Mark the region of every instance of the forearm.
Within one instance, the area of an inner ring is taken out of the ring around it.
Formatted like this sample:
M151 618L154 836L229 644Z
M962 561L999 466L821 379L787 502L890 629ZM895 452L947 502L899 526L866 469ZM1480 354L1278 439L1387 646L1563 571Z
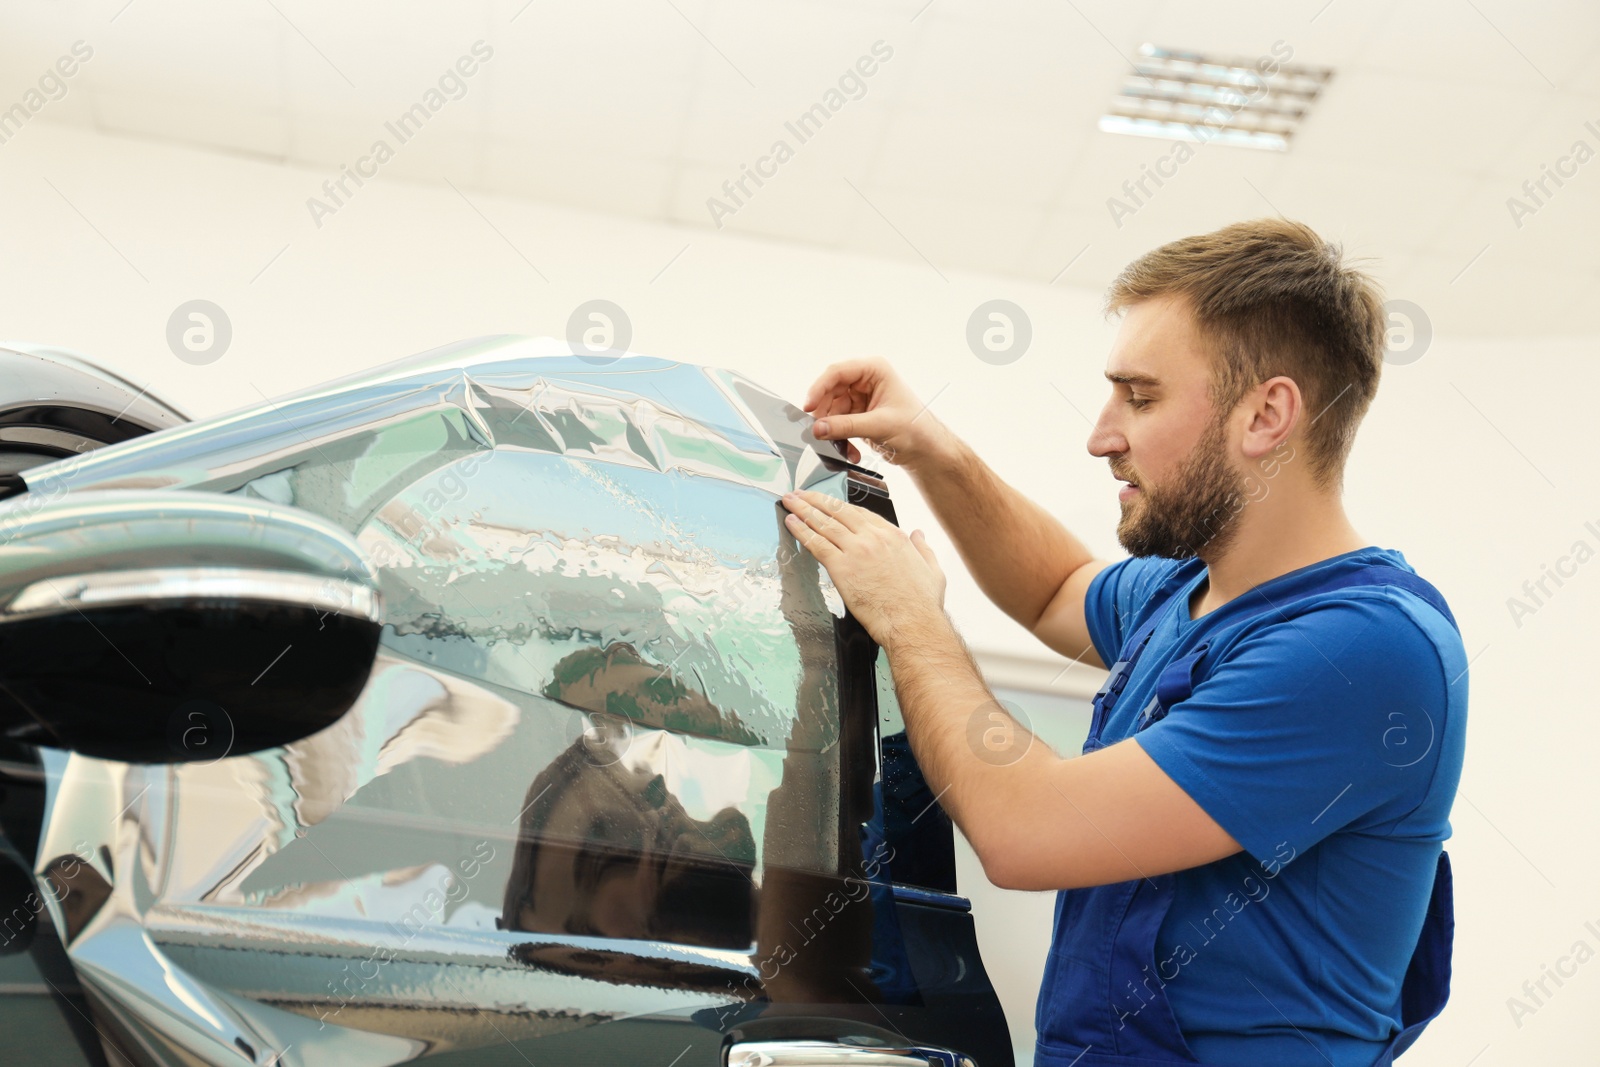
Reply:
M909 469L917 487L954 543L963 562L986 596L1011 617L1032 630L1068 575L1093 558L1089 550L1056 519L1005 482L958 437L940 424L933 436L937 443L926 459Z
M1050 767L1061 761L1048 746L1038 741L994 699L964 644L943 613L896 620L885 645L911 749L930 789L973 847L990 873L1015 862L1015 836L1028 811L1038 812L1048 798L1036 794L1049 783Z

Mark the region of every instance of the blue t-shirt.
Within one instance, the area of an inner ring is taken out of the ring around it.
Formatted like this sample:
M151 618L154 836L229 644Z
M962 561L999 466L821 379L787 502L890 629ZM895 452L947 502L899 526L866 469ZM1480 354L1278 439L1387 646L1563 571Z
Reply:
M1203 561L1145 557L1123 560L1100 571L1089 587L1084 610L1094 647L1108 665L1146 616L1177 590L1180 599L1158 624L1100 735L1107 745L1130 737L1244 848L1242 853L1176 874L1175 899L1161 929L1147 986L1164 990L1183 1035L1201 1062L1368 1066L1400 1025L1400 987L1421 928L1462 767L1467 705L1466 657L1461 639L1443 615L1410 592L1389 586L1349 587L1314 595L1282 615L1271 611L1240 619L1246 596L1191 620L1188 603L1207 573ZM1277 577L1256 588L1280 607L1301 597L1318 578L1377 563L1413 570L1398 551L1367 546ZM1134 735L1134 724L1166 663L1208 640L1203 680L1163 718ZM1138 988L1111 991L1118 1011L1137 1012L1151 995Z

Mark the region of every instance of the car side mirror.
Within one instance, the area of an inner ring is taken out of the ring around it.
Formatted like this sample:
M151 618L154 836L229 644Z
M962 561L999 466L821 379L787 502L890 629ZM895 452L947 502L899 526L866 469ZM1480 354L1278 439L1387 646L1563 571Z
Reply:
M310 512L233 495L184 490L86 490L47 498L31 492L0 503L0 737L122 761L157 763L207 761L291 743L333 724L356 701L370 674L382 625L376 571L349 534Z

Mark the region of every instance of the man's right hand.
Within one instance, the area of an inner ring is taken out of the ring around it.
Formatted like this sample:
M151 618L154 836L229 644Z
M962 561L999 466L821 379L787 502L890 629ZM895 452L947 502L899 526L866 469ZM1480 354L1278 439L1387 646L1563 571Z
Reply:
M843 361L827 367L807 392L803 408L814 415L813 433L820 439L846 442L848 459L859 463L860 455L847 439L864 439L887 460L911 472L921 493L985 595L1054 650L1087 663L1101 665L1088 633L1083 601L1090 581L1103 566L1061 523L1006 484L925 407L885 359Z
M912 470L933 453L943 428L885 359L877 358L841 362L829 365L808 390L803 406L817 420L811 429L817 438L844 442L849 461L860 462L860 452L848 439L863 439L888 462Z

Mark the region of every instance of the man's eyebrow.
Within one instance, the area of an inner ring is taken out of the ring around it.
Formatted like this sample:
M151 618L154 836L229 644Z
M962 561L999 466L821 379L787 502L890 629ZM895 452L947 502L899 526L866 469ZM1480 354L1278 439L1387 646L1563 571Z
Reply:
M1111 382L1121 384L1152 386L1159 386L1161 383L1159 379L1150 375L1139 373L1115 373L1107 371L1104 376Z

